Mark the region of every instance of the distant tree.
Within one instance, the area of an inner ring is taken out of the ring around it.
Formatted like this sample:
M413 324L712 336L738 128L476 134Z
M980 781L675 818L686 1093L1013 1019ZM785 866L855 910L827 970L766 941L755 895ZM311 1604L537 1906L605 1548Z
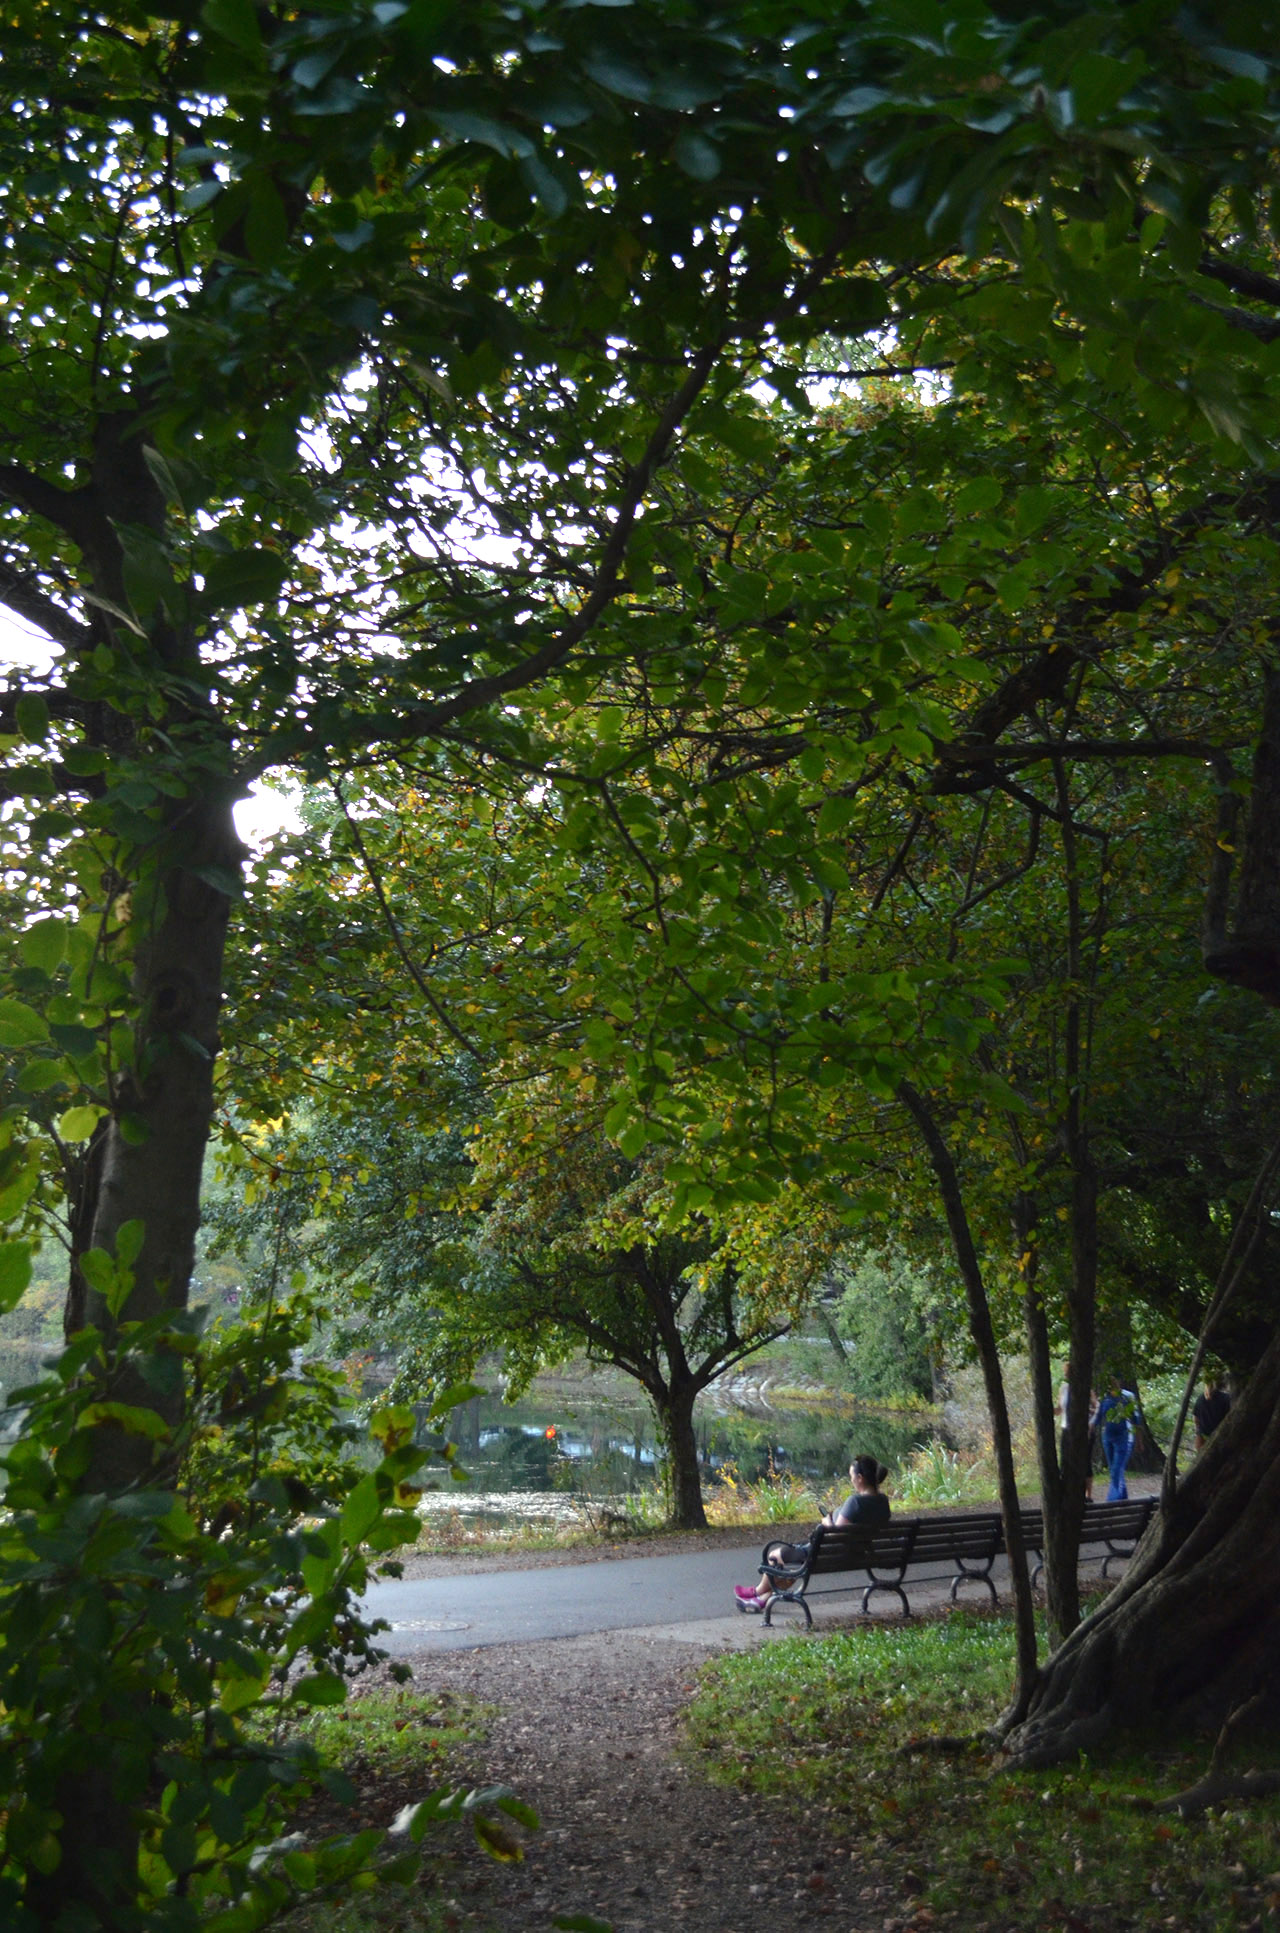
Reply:
M392 1392L400 1400L424 1400L472 1377L483 1357L500 1353L507 1397L522 1394L535 1374L578 1354L620 1370L644 1388L659 1426L673 1524L688 1528L706 1524L693 1420L695 1400L714 1378L785 1333L804 1310L840 1231L801 1209L799 1197L744 1211L726 1223L691 1213L672 1226L661 1154L623 1157L600 1132L599 1109L553 1097L545 1083L534 1083L472 1135L463 1105L456 1126L426 1133L366 1107L358 1124L319 1121L272 1162L277 1179L257 1192L250 1208L252 1242L261 1246L270 1223L283 1231L291 1261L303 1257L334 1303L351 1346L381 1346L396 1362ZM317 1176L325 1176L323 1202L317 1214Z
M880 1252L868 1251L836 1262L832 1274L840 1289L835 1318L839 1334L847 1341L849 1373L853 1389L861 1396L880 1400L903 1396L932 1398L939 1369L936 1338L928 1322L928 1312L940 1295L939 1287L901 1251L891 1246Z

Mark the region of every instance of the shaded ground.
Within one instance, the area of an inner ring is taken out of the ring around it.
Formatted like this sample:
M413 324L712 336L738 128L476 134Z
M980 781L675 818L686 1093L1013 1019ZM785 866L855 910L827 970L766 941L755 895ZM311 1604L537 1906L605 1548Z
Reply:
M413 1690L450 1690L503 1706L476 1758L478 1775L513 1786L544 1821L519 1866L498 1866L463 1841L446 1861L440 1878L465 1933L543 1933L560 1913L589 1913L613 1923L618 1933L661 1933L685 1925L710 1933L747 1933L759 1924L838 1925L843 1933L882 1933L891 1919L903 1925L913 1903L900 1887L882 1884L828 1820L816 1819L810 1834L784 1810L708 1784L673 1756L678 1719L699 1666L713 1651L707 1644L654 1637L644 1631L607 1633L475 1653L435 1654L414 1659Z

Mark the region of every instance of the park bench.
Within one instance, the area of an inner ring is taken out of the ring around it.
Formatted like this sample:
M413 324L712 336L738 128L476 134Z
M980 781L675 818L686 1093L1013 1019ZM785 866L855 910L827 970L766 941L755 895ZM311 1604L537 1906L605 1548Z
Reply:
M1153 1495L1120 1501L1086 1505L1080 1544L1079 1562L1102 1560L1101 1575L1106 1578L1111 1560L1130 1557L1157 1508L1157 1500ZM1038 1507L1020 1511L1023 1544L1027 1554L1036 1560L1032 1569L1032 1584L1037 1584L1043 1571L1044 1523L1043 1513Z
M991 1569L997 1556L1008 1553L1000 1514L902 1519L876 1528L859 1525L822 1526L813 1534L805 1560L793 1565L769 1564L767 1544L758 1570L772 1585L774 1594L765 1605L764 1622L769 1625L775 1603L795 1604L804 1612L807 1629L813 1625L807 1597L861 1589L863 1614L877 1593L896 1595L906 1616L911 1614L905 1585L909 1571L916 1582L949 1580L952 1603L963 1584L985 1585L994 1604L999 1598ZM1113 1558L1130 1556L1157 1505L1155 1498L1138 1498L1124 1503L1087 1506L1081 1541L1082 1556L1092 1546L1102 1545L1104 1577ZM1036 1508L1020 1512L1024 1548L1035 1561L1031 1580L1035 1583L1043 1570L1044 1514ZM861 1582L826 1585L811 1593L811 1580L855 1573Z

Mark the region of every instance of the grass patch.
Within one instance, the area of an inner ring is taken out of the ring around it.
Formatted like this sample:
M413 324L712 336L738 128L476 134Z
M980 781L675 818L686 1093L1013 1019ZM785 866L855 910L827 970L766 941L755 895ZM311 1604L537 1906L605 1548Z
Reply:
M458 1910L451 1903L438 1899L417 1897L412 1893L396 1887L384 1896L368 1895L344 1901L328 1900L294 1909L283 1923L290 1933L455 1933L461 1922Z
M1003 1616L967 1611L911 1626L870 1626L816 1640L798 1637L720 1659L706 1668L686 1717L686 1747L713 1778L777 1800L805 1816L813 1838L821 1820L834 1838L848 1836L855 1856L883 1869L904 1896L901 1910L920 1926L1061 1928L1071 1933L1126 1927L1229 1933L1280 1925L1280 1798L1229 1806L1191 1821L1151 1814L1133 1803L1173 1794L1194 1783L1207 1763L1210 1739L1129 1739L1109 1753L1049 1771L1012 1773L980 1742L953 1751L935 1748L949 1734L976 1740L998 1714L1012 1679L1012 1630ZM1251 1765L1280 1762L1280 1743L1252 1741Z
M351 1773L390 1775L411 1768L421 1770L427 1780L443 1775L448 1754L480 1740L494 1708L463 1699L445 1690L425 1697L409 1690L380 1689L350 1696L343 1706L317 1707L291 1726L292 1733L310 1739L324 1764Z

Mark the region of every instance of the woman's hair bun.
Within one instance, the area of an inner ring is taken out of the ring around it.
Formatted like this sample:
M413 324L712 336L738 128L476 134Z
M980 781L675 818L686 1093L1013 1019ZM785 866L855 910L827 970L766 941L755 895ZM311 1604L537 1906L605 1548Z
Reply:
M881 1464L872 1455L862 1454L853 1458L853 1466L856 1473L861 1480L876 1487L883 1483L889 1473L887 1466Z

